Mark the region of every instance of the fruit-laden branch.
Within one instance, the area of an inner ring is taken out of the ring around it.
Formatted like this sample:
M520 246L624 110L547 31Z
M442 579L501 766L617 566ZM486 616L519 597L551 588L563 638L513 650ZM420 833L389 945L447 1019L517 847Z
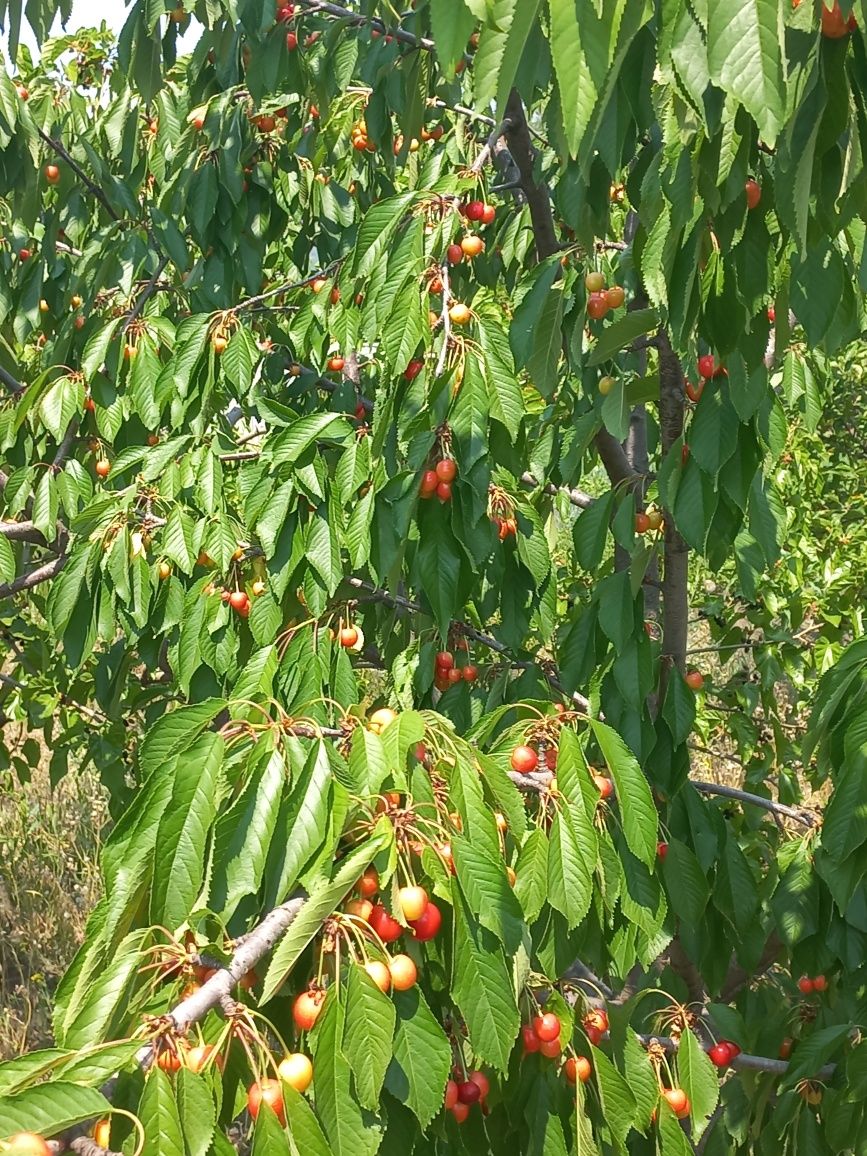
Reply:
M36 130L41 139L61 157L85 186L94 198L101 203L109 215L116 223L122 219L113 207L103 191L86 173L61 142L53 138L37 125Z
M662 664L660 674L660 702L664 699L667 682L672 666L684 672L688 638L688 577L689 559L688 546L678 531L671 511L666 509L665 515L662 596L663 594L663 635ZM667 332L660 328L658 335L660 391L659 400L659 414L662 455L667 455L683 433L685 401L683 369L672 347Z
M729 1065L735 1069L759 1071L777 1075L785 1075L793 1062L744 1053L741 1053L731 1059ZM659 1046L671 1053L677 1052L680 1043L674 1038L648 1035L639 1035L638 1039L646 1047L653 1045ZM810 1077L815 1080L826 1080L832 1076L836 1068L835 1064L827 1064Z
M590 712L590 701L577 692L570 692L563 686L553 665L527 660L512 659L509 648L505 644L462 621L453 621L450 626L457 633L507 658L515 668L529 670L538 669L551 687L571 700L573 704L586 714ZM346 579L349 585L366 592L373 600L382 602L409 613L427 613L424 607L419 603L400 595L394 595L363 579L352 577Z
M227 1007L232 1001L232 990L247 973L271 950L297 917L306 901L304 897L296 896L269 912L255 928L237 941L238 945L229 963L202 984L199 990L183 1000L167 1014L177 1032L182 1033L217 1007ZM139 1063L147 1064L151 1059L152 1045L138 1054Z
M161 276L169 262L169 255L163 253L154 272L140 293L124 325L123 331L125 334L135 320L140 316L145 305L154 292Z
M325 0L298 0L299 6L309 11L333 16L339 19L345 19L357 26L368 25L376 30L392 36L397 40L418 48L423 48L429 51L436 49L434 41L428 38L420 37L400 28L390 28L381 20L375 17L367 17Z
M536 488L541 488L544 493L554 496L562 493L566 495L571 504L581 509L588 509L596 500L590 495L579 489L567 486L558 486L553 483L539 483L532 473L528 471L521 475L520 481L524 484Z
M62 554L56 558L15 579L11 582L0 585L0 599L8 598L22 591L30 589L55 577L64 567L68 559L68 555Z

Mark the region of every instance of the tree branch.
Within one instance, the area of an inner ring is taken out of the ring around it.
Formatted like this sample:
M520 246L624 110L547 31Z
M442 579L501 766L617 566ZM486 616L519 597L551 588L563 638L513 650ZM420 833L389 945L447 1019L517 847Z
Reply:
M382 20L372 17L367 17L325 0L298 0L298 5L312 12L318 12L341 19L346 19L356 26L368 25L381 32L392 36L397 40L417 48L422 48L429 51L435 48L435 42L428 38L417 36L400 28L389 28Z
M730 1066L736 1069L757 1071L778 1075L786 1074L790 1066L790 1062L746 1053L742 1053L731 1061ZM657 1045L672 1053L677 1052L679 1045L678 1041L670 1037L639 1034L638 1039L644 1046ZM837 1065L827 1064L813 1075L811 1079L822 1080L827 1080L834 1072Z
M145 305L155 290L159 279L169 262L169 254L163 254L160 258L156 270L143 288L130 313L123 327L123 333L127 332L135 320L140 316Z
M807 810L802 810L735 788L724 785L689 779L691 785L701 793L721 796L760 807L777 815L792 819L808 827L818 827L821 822L820 817Z
M16 394L23 392L27 386L20 382L0 365L0 381L11 393Z
M589 714L590 708L589 700L577 692L569 693L560 681L555 668L539 662L511 658L511 651L505 644L462 621L452 621L451 626L452 630L509 659L514 668L529 670L537 669L552 688L572 701L575 706L582 711ZM354 588L364 590L374 601L380 601L410 613L428 613L420 603L399 595L394 595L377 587L364 579L350 577L345 580Z
M95 199L101 203L109 215L115 222L119 222L121 218L109 201L104 192L86 173L61 142L53 138L36 125L36 130L41 139L47 144L64 160Z
M30 589L55 577L65 565L68 559L67 555L63 554L56 558L6 584L0 585L0 599L10 597L22 591Z

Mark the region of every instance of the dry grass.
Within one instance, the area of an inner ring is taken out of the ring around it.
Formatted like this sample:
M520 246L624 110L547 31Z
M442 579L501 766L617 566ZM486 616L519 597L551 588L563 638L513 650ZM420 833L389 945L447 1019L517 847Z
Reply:
M85 922L99 894L100 882L97 863L101 830L107 817L105 792L94 774L70 772L54 789L50 784L46 759L42 759L29 783L19 784L12 773L0 773L0 1060L51 1042L51 1007L53 991L83 938ZM11 735L6 740L13 749L17 744Z

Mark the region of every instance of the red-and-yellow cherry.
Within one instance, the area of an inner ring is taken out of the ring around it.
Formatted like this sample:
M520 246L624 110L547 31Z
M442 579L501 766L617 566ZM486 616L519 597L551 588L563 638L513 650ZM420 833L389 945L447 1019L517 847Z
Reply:
M374 983L382 992L387 993L391 986L391 975L388 967L385 963L378 959L370 959L364 965L365 971Z
M390 973L392 987L397 991L406 991L413 987L417 980L417 966L410 956L401 953L391 957L388 963L388 969Z
M548 1012L536 1016L533 1021L533 1029L538 1039L543 1042L551 1041L559 1038L561 1030L561 1025L558 1015Z
M365 870L358 883L358 890L362 897L370 898L378 892L379 888L379 878L377 870L371 866Z
M3 1151L11 1156L52 1156L52 1150L42 1136L31 1132L23 1132L12 1135L5 1145Z
M398 893L398 903L405 919L409 922L419 920L428 906L429 898L424 888L416 885L402 887Z
M700 671L692 669L685 674L685 681L688 687L694 691L699 691L703 688L704 682L704 678Z
M510 761L512 769L516 772L526 774L536 770L538 763L538 753L532 748L525 744L521 744L514 748L512 752Z
M578 1082L586 1083L589 1080L592 1073L592 1067L589 1059L583 1056L569 1056L564 1065L564 1073L568 1081L574 1085Z
M403 929L400 923L390 915L384 906L375 904L367 921L372 929L381 940L385 943L393 942L401 936Z
M663 1095L666 1100L678 1119L683 1119L690 1115L691 1107L690 1102L683 1089L677 1088L672 1088L663 1090Z
M423 913L419 919L408 921L413 931L414 938L420 941L427 941L432 939L438 934L442 921L442 915L436 904L429 900Z
M293 1020L300 1031L310 1030L316 1022L321 1012L325 994L320 992L315 993L308 990L300 994L296 999L293 1005Z
M252 1118L256 1120L263 1102L268 1104L274 1112L281 1124L285 1125L286 1119L282 1088L279 1080L270 1078L265 1078L254 1083L248 1088L247 1107Z

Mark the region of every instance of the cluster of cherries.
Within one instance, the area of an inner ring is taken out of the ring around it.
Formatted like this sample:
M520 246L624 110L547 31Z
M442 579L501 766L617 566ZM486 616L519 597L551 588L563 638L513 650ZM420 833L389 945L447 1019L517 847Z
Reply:
M821 993L827 990L827 979L823 974L816 977L810 977L805 975L800 977L797 983L799 991L803 994Z
M547 1058L555 1058L561 1054L561 1021L555 1013L543 1012L522 1027L523 1056L537 1052ZM565 1061L563 1071L570 1084L587 1083L592 1073L592 1065L585 1056L570 1056ZM585 1032L592 1043L597 1044L608 1029L608 1017L604 1009L591 1009L584 1018L583 1025Z
M700 379L698 386L685 380L685 392L687 397L691 402L696 403L700 400L707 381L714 378L727 376L727 370L715 358L712 354L705 354L698 358L698 371Z
M437 689L444 692L449 686L464 681L470 683L475 682L478 676L478 667L470 662L462 666L456 666L453 653L449 651L439 651L435 659L435 671L434 682ZM466 649L465 643L461 649Z
M452 484L457 475L457 464L454 459L446 457L438 461L433 468L427 470L423 473L420 485L420 496L424 499L431 499L435 495L443 502L450 501L452 496Z
M735 1042L728 1040L720 1040L708 1050L708 1055L712 1062L716 1067L721 1069L726 1067L741 1053L741 1049Z
M619 308L625 303L625 291L619 284L607 288L605 277L601 272L593 271L585 275L585 287L588 293L586 308L588 316L592 319L597 320L603 319L609 311Z
M464 257L471 261L484 251L485 245L483 239L475 234L467 234L459 242L454 242L447 247L446 255L449 264L453 266L460 264Z
M661 530L663 523L663 517L661 511L653 509L646 512L640 512L635 515L635 533L640 535Z
M510 764L513 771L522 774L531 774L539 768L540 757L539 753L533 746L526 744L520 744L511 751ZM603 799L611 797L614 791L614 785L611 779L605 776L594 772L592 778ZM558 749L552 745L546 745L543 752L544 769L555 772L557 763Z
M490 1082L485 1073L477 1069L466 1073L456 1066L453 1070L453 1077L447 1081L444 1100L444 1108L452 1113L458 1125L464 1123L468 1116L472 1105L478 1103L484 1112L485 1102L490 1090Z

